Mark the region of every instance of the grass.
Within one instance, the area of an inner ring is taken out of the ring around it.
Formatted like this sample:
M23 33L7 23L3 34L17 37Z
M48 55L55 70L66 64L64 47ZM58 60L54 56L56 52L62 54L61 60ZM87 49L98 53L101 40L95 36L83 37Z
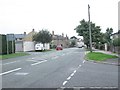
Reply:
M109 59L115 58L119 58L117 56L113 55L104 54L99 52L94 52L90 53L91 52L87 53L86 58L89 60L102 61Z
M22 52L20 53L16 53L5 55L0 55L0 59L6 59L13 58L21 56L30 55L27 53Z

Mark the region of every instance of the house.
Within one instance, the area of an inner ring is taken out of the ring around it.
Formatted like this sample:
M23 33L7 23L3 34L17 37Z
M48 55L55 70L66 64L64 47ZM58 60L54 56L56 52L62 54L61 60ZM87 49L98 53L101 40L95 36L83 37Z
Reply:
M120 30L117 30L119 31L113 34L112 35L111 37L113 40L119 37L120 33Z
M33 37L37 32L34 31L36 30L32 29L32 31L27 34L23 39L23 45L24 51L23 49L24 52L29 51L34 51L35 49L35 42L33 41Z
M23 44L23 39L26 35L26 32L23 33L25 34L14 34L15 40L15 52L19 52L24 51Z
M33 28L32 31L27 34L23 39L23 44L24 52L29 51L35 51L36 50L35 46L37 45L35 44L43 44L38 42L33 41L33 37L36 33L37 35L37 33ZM48 49L46 50L50 49L50 47L49 43L45 43L44 49Z
M117 46L111 45L110 50L113 52L119 53L120 55L120 46ZM120 30L117 30L119 31L113 34L112 34L111 38L113 42L115 39L120 40L117 38L120 38L119 35L120 37ZM119 44L119 41L118 42Z
M51 45L52 47L56 47L58 45L62 45L64 49L65 48L68 48L70 44L69 41L67 34L64 38L64 34L62 32L62 35L56 35L55 36L54 31L52 31L52 38Z

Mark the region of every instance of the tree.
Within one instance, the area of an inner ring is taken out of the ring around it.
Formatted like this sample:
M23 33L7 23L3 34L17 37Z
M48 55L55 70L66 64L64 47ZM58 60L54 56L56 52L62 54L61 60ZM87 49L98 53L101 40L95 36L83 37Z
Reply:
M45 45L44 44L47 43L50 43L52 40L52 36L48 30L43 30L42 28L42 30L38 32L38 33L33 36L33 41L35 41L43 44L43 45L44 47Z
M76 44L76 43L75 39L72 39L71 42L70 47L74 47Z
M80 25L79 25L73 30L77 30L75 31L77 32L79 36L83 36L84 42L87 46L87 48L90 46L89 41L90 41L89 38L89 25L88 21L85 21L84 19L80 21ZM92 42L96 43L95 44L99 43L100 39L100 33L101 29L100 26L96 26L94 22L93 24L91 21L91 28L92 38Z
M110 38L113 32L113 29L111 28L107 28L106 30L105 37L107 44L110 45L111 43L111 38Z

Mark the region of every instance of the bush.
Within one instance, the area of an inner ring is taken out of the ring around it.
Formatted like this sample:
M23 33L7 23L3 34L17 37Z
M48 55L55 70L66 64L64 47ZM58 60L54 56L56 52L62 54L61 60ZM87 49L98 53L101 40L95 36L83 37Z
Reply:
M116 46L120 46L120 37L113 40L113 45Z

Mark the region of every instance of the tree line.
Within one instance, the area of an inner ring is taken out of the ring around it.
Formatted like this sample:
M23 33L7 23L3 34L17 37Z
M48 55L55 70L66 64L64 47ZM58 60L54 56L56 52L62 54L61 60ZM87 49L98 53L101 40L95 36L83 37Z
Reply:
M92 39L92 43L95 48L103 49L104 47L104 45L106 42L109 47L111 44L115 46L116 45L117 47L118 43L118 42L120 39L119 40L117 39L113 41L112 42L111 36L113 33L113 29L111 28L107 28L105 33L101 32L101 27L96 25L95 23L91 22L90 21L91 25L91 30L92 36L91 34ZM79 25L73 30L77 31L75 32L78 33L78 36L83 36L84 42L86 45L88 49L90 46L89 31L89 24L87 20L86 22L83 18L83 20L81 20Z

